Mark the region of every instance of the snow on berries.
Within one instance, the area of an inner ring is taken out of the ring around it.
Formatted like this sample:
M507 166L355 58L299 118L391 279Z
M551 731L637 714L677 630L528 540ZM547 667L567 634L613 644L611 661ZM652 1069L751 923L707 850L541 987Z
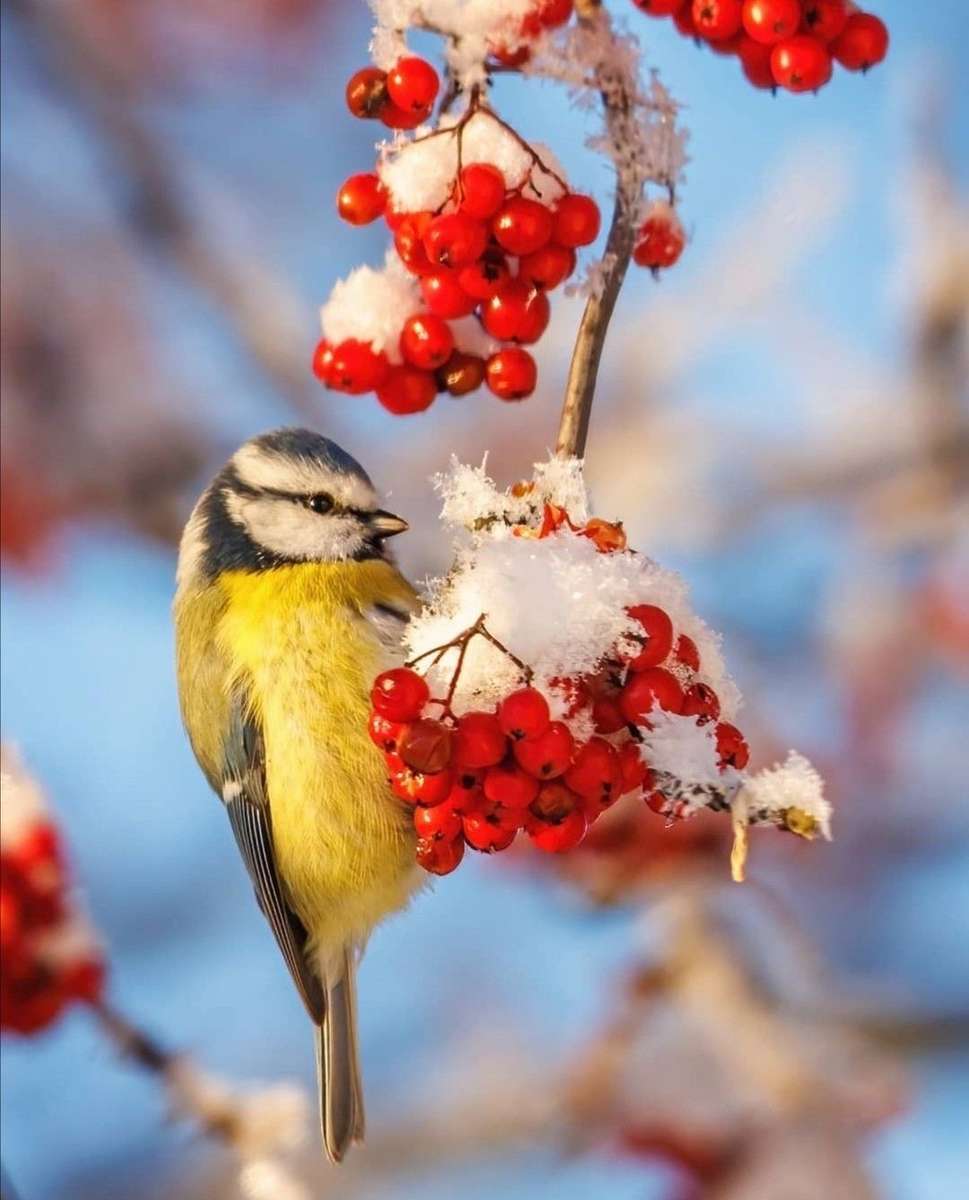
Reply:
M683 579L627 547L622 525L591 517L578 461L555 459L536 466L534 479L501 492L481 469L456 465L439 482L446 520L456 535L456 560L450 573L432 587L426 606L409 624L405 640L408 663L378 675L372 690L371 738L383 753L393 792L412 809L419 864L433 874L447 874L461 863L465 847L484 853L500 852L520 840L544 852L562 853L578 846L599 817L625 796L670 821L685 819L705 807L732 812L739 841L748 823L769 823L805 836L827 833L828 811L817 775L800 757L754 777L745 772L750 749L735 721L741 699L724 666L717 638L692 611Z
M9 746L2 747L3 804L0 813L0 944L4 965L0 981L0 1030L28 1036L50 1026L71 1003L99 1001L105 973L101 951L93 931L76 906L71 891L61 838L36 782L28 775Z
M722 55L736 55L748 80L757 88L784 89L795 93L818 90L830 81L835 63L850 71L866 71L885 59L890 41L886 26L877 16L862 11L849 0L633 0L638 8L652 17L672 17L679 32L701 43L705 42Z

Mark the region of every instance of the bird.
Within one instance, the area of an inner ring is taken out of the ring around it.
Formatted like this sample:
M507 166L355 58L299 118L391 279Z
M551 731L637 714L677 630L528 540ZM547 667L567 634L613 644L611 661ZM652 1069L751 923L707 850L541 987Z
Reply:
M280 428L253 438L237 449L196 503L181 537L173 609L179 698L184 727L203 774L223 804L259 903L315 1031L320 1120L324 1148L331 1161L340 1162L352 1144L363 1140L365 1122L356 1028L356 965L374 926L407 903L420 884L412 823L390 788L382 756L368 735L369 695L373 677L398 658L403 627L419 606L418 595L396 565L387 541L409 528L406 521L381 507L370 477L353 457L324 436L302 428Z

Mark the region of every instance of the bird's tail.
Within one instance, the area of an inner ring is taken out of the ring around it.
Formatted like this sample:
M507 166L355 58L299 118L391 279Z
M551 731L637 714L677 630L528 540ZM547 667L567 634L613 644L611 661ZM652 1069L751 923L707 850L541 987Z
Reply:
M352 1143L363 1141L365 1126L363 1096L357 1045L356 1010L355 957L351 948L345 948L342 957L325 982L326 1004L323 1022L316 1030L317 1071L321 1128L325 1151L332 1162L341 1162Z

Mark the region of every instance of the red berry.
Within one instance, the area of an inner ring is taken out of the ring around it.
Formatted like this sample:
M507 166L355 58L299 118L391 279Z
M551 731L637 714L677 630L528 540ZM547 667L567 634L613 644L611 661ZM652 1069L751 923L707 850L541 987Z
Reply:
M776 85L771 64L772 46L757 41L745 35L739 44L738 53L745 76L752 85L758 88L776 90Z
M561 784L552 783L543 786L537 799L532 805L526 818L525 827L530 839L537 848L549 852L561 852L574 848L585 836L587 821L583 808L577 796Z
M574 251L568 247L549 242L546 246L519 259L518 277L527 284L547 290L553 290L574 272L576 264L576 256Z
M474 849L480 852L489 853L499 852L508 848L517 836L515 828L506 828L497 812L488 812L473 812L465 816L462 823L465 840Z
M372 707L378 714L393 722L405 722L417 719L430 696L429 687L423 677L408 667L390 669L377 676L371 691Z
M831 45L831 51L835 59L846 69L854 71L865 71L884 60L888 50L889 36L887 28L881 20L872 14L857 12L851 12L843 29Z
M451 842L462 835L462 823L461 816L456 810L449 797L446 801L431 807L421 806L414 808L413 821L415 830L419 838L433 838Z
M461 267L476 261L484 253L488 239L487 229L484 223L463 212L443 214L431 220L424 234L424 245L428 258L433 264L441 266Z
M486 381L489 388L496 396L505 401L515 401L523 399L530 395L534 390L537 379L537 368L534 360L528 352L517 347L509 347L499 351L486 361Z
M447 800L452 790L454 776L451 770L447 769L434 773L423 773L406 767L393 773L391 777L391 786L397 796L412 805L434 806Z
M832 72L831 54L825 44L813 36L801 34L786 39L774 46L771 58L771 67L776 83L787 90L797 93L816 90L828 82Z
M351 77L346 86L345 96L348 109L356 117L363 119L371 119L379 116L388 99L387 88L387 77L385 72L375 67L369 66L355 72Z
M693 0L692 13L694 24L698 35L710 41L718 41L732 38L741 28L742 0Z
M829 42L838 37L844 29L849 17L849 12L845 0L806 0L803 6L803 17L802 26L804 31L824 41Z
M771 45L796 33L801 21L801 0L744 0L742 15L743 26L749 36L757 42Z
M312 369L314 374L320 382L328 386L332 386L331 381L334 356L334 347L325 339L321 339L315 348L312 361Z
M414 129L425 121L430 114L430 107L420 110L410 110L402 108L388 99L378 114L381 122L390 129L407 130Z
M482 787L485 769L458 768L448 803L458 812L462 814L475 810L484 804L484 797Z
M698 650L694 641L686 635L681 634L677 640L674 652L674 657L677 662L693 671L698 671L700 666L700 659Z
M408 415L424 411L432 404L437 394L437 383L432 373L407 365L400 365L391 368L385 380L376 390L377 398L382 406L395 415Z
M484 328L493 337L501 341L517 341L527 344L537 341L547 326L550 314L549 301L543 292L530 288L519 279L512 279L498 289L483 307L481 317Z
M680 713L684 698L683 691L675 676L663 668L651 667L630 677L621 694L620 703L624 715L629 722L637 724L648 724L646 717L656 704L666 711Z
M633 254L634 261L639 265L657 271L674 265L681 255L685 242L682 227L674 212L668 205L658 202L653 208L637 233L637 239Z
M508 67L517 67L528 61L531 55L531 49L526 45L520 45L513 48L498 44L489 47L491 53L496 60Z
M665 17L677 13L688 0L634 0L635 5L643 12L654 17Z
M399 342L401 354L409 364L426 371L433 371L447 362L454 348L453 336L449 327L443 319L431 313L421 313L410 317L404 323Z
M455 839L451 841L420 838L417 844L416 860L425 871L441 876L446 875L455 870L462 860L465 852L465 842L461 839Z
M714 690L707 685L698 683L690 686L686 691L681 711L684 716L695 716L699 718L698 724L705 724L718 718L720 713L720 702Z
M620 776L620 794L626 794L647 785L647 780L651 778L651 773L641 754L639 743L631 741L624 744L618 753Z
M692 0L683 0L682 6L673 14L674 24L681 35L695 39L699 37L693 15Z
M666 660L673 645L673 625L667 613L662 609L653 605L639 605L630 608L628 612L643 628L645 635L645 642L637 655L631 659L628 665L634 672L657 666Z
M400 739L407 727L406 723L391 720L374 710L369 717L368 730L371 740L382 750L386 752L396 752Z
M373 173L360 173L351 176L342 184L337 196L337 206L340 217L349 223L358 226L370 223L383 214L387 201L387 194L378 176Z
M484 776L483 789L486 799L494 804L498 804L510 809L520 809L527 808L537 796L539 788L538 780L516 765L499 764L489 768Z
M430 270L421 280L422 295L429 308L438 316L450 320L469 315L475 309L477 301L462 289L455 271L443 267Z
M607 802L617 796L620 779L620 772L617 754L613 746L601 738L594 737L576 749L572 764L564 775L564 783L580 796Z
M646 806L652 811L658 815L665 816L669 816L672 806L671 801L664 793L658 790L652 790L646 794L645 799Z
M508 253L518 256L528 255L542 248L552 238L553 220L550 210L539 202L520 196L513 196L505 202L492 220L492 231L497 241Z
M460 269L457 277L460 287L470 296L479 301L488 301L510 278L510 272L504 256L500 251L494 252L486 252L479 260Z
M460 211L480 220L487 220L496 213L504 201L506 189L504 176L497 168L487 163L472 163L462 168L459 176L458 193Z
M721 768L728 766L741 770L746 766L749 760L749 748L745 739L739 729L730 723L722 722L716 726L715 733Z
M424 234L432 219L432 214L428 212L404 213L394 231L394 242L397 253L404 265L413 273L419 275L428 275L434 268L427 255L424 245Z
M435 374L440 389L447 390L452 396L463 396L478 389L484 381L485 365L482 358L455 350L446 362Z
M550 715L548 703L544 695L533 687L524 687L508 695L501 703L498 710L499 722L505 734L516 741L540 736L548 729L550 722Z
M408 724L398 742L396 751L405 764L413 770L428 774L432 774L443 770L450 762L452 735L451 730L439 720L420 718Z
M453 743L452 760L456 767L477 769L493 766L503 759L507 749L507 740L495 714L484 712L471 712L459 717Z
M627 723L618 700L618 692L599 696L593 701L592 712L594 727L599 734L611 734L619 731L625 727Z
M573 14L573 0L541 0L535 13L539 24L546 29L556 28L567 24Z
M543 733L534 738L514 742L513 751L516 760L523 769L538 779L548 780L564 774L570 764L573 750L573 738L568 728L563 722L555 721L550 723Z
M403 110L414 112L426 112L433 104L439 89L439 80L437 72L429 62L416 56L408 56L400 59L388 73L386 85L388 93L393 103Z
M571 193L562 197L556 205L554 212L553 238L556 243L565 247L574 248L591 244L597 238L601 224L601 218L598 206L592 198L584 195Z
M387 379L390 367L384 352L375 352L370 344L354 339L347 339L334 347L332 360L329 368L327 385L337 390L356 395L375 390Z

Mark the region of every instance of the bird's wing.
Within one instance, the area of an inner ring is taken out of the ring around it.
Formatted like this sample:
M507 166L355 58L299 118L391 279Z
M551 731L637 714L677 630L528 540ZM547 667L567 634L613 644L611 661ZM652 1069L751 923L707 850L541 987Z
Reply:
M307 933L299 919L286 903L275 864L269 802L266 790L263 739L257 723L245 714L242 698L235 694L232 702L223 758L222 795L239 849L251 879L259 905L271 928L307 1012L317 1025L322 1023L326 1005L324 992L320 982L311 971L305 956Z

